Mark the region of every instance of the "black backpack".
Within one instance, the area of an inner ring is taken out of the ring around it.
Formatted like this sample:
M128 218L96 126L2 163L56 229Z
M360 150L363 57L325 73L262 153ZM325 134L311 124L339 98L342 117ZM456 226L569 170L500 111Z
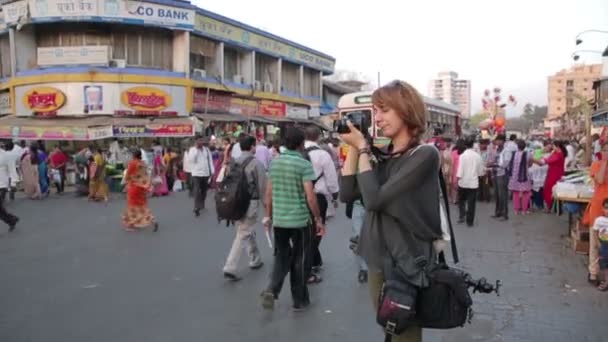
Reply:
M216 210L218 221L226 220L227 224L242 219L246 214L252 197L246 175L245 170L254 157L250 156L238 165L234 160L229 164L228 172L218 187L215 196Z
M303 151L303 157L307 160L312 163L310 156L310 152L314 151L315 150L320 150L321 148L317 146L310 146ZM314 186L324 175L323 170L320 175L315 179L312 181L313 185Z

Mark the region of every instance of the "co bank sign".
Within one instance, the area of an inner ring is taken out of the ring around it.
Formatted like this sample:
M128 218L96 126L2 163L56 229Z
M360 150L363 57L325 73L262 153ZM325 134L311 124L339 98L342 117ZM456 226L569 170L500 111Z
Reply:
M132 7L128 11L131 16L136 17L145 21L166 24L191 27L194 23L194 11L178 8L147 4L140 4Z

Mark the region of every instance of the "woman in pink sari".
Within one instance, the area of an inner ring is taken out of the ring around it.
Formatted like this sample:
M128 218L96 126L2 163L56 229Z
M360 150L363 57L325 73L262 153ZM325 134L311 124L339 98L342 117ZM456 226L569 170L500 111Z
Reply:
M153 196L164 196L168 195L169 191L167 183L167 168L163 160L162 156L162 152L160 153L156 152L153 163L154 168L153 169Z

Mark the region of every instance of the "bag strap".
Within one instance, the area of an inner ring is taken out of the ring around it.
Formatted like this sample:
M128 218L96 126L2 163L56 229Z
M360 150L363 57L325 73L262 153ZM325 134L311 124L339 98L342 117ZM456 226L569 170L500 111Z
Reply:
M244 160L240 166L242 167L242 172L245 172L246 167L248 166L250 162L254 159L254 156L249 156Z
M455 235L453 229L452 220L451 220L449 203L447 194L447 190L446 183L441 170L439 170L439 182L447 218L450 235L450 240L453 259L455 264L459 263L459 258L455 239ZM439 253L439 261L445 264L446 262L443 251Z

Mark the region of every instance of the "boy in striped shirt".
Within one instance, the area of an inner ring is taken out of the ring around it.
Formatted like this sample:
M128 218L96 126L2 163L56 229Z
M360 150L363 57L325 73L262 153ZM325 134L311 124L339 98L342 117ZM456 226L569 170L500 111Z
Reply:
M311 261L307 257L312 239L310 225L315 223L317 234L323 234L325 229L322 222L312 181L316 178L310 162L303 158L301 151L303 150L305 137L303 131L295 127L287 130L285 136L287 150L272 161L269 170L269 177L266 194L267 214L263 221L265 229L269 230L272 226L274 233L275 260L269 286L262 294L264 308L272 309L281 289L287 273L291 273L290 279L294 310L299 311L307 308L310 303L306 280L307 263ZM310 212L312 212L315 222L310 223Z

